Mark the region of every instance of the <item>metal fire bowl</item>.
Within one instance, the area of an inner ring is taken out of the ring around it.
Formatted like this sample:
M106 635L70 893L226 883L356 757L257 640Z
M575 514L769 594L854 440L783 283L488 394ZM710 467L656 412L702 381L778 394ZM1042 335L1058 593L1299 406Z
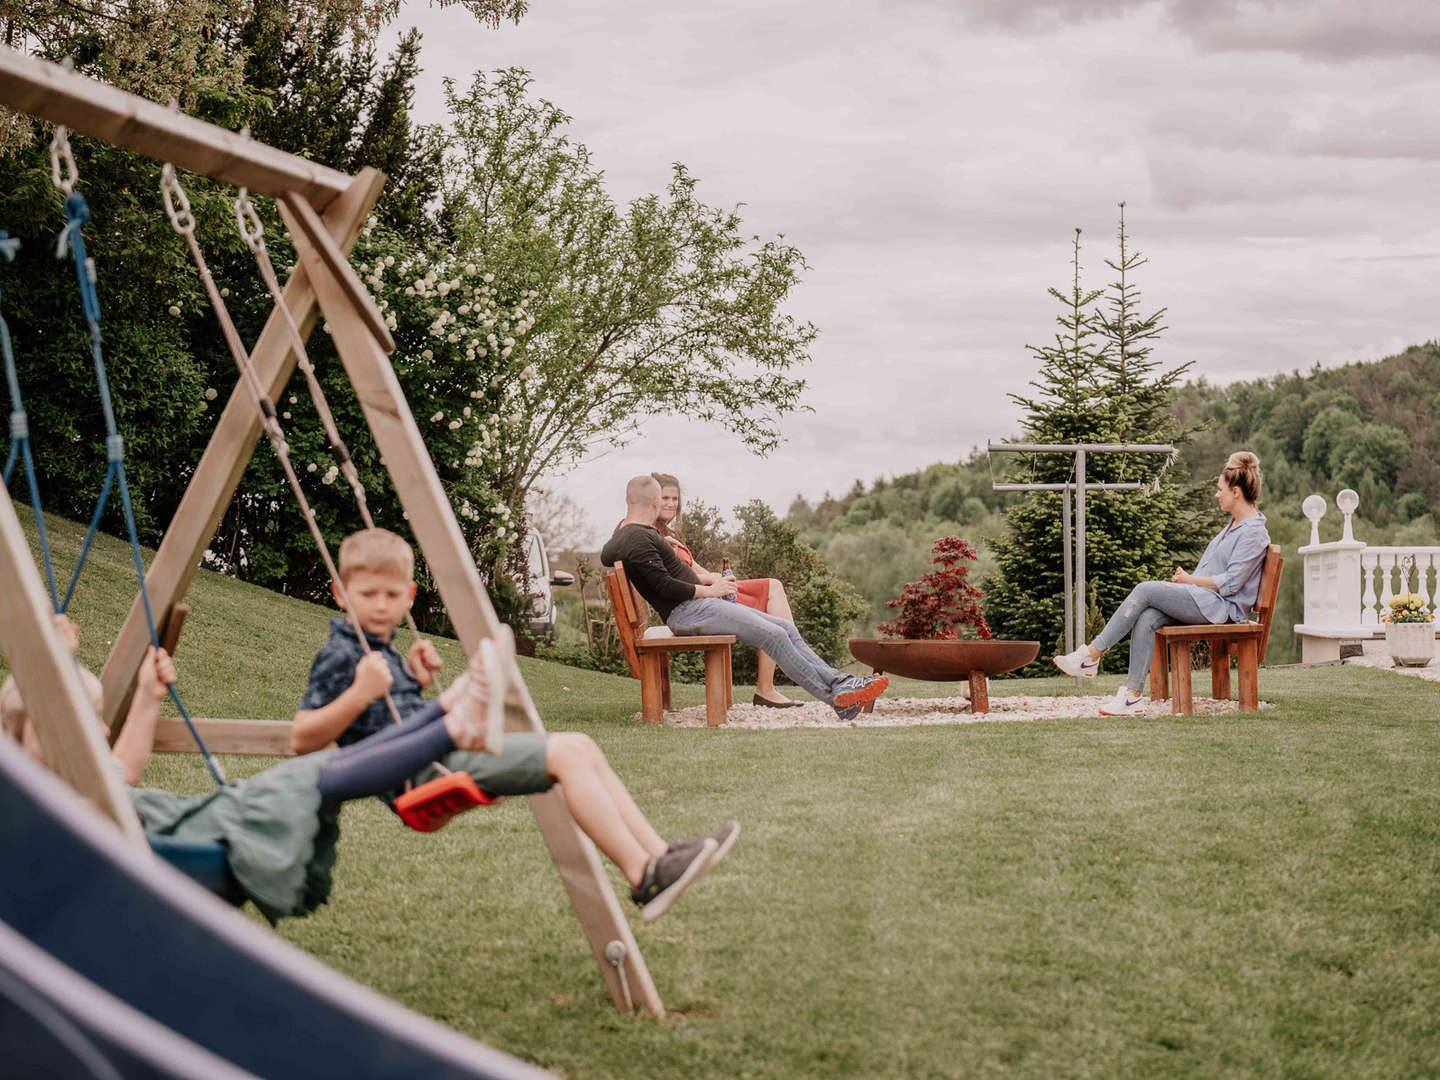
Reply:
M972 673L994 676L1021 668L1035 659L1041 646L1035 641L860 639L849 639L849 647L854 657L878 671L924 681L953 681L967 678Z

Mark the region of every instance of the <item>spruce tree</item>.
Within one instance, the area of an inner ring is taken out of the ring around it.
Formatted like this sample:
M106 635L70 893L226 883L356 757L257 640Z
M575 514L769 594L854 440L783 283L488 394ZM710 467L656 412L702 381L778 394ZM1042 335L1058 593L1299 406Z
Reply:
M1130 249L1121 213L1118 258L1105 261L1118 276L1105 290L1082 287L1079 229L1073 239L1071 283L1067 291L1048 290L1061 306L1053 344L1027 347L1042 365L1031 385L1036 393L1010 395L1025 411L1024 440L1042 443L1173 443L1183 435L1168 409L1174 385L1187 366L1161 371L1151 354L1163 331L1164 308L1143 316L1133 272L1147 260ZM1205 526L1197 533L1188 491L1172 480L1163 480L1153 491L1087 493L1087 641L1135 584L1146 580L1167 579L1176 562L1192 560ZM1053 672L1048 659L1065 641L1062 494L1045 492L1023 495L1007 512L1008 535L995 546L997 572L986 582L986 615L998 637L1041 641L1042 655L1027 673ZM1086 481L1150 480L1161 472L1162 458L1092 453L1087 460ZM1032 482L1062 482L1074 478L1071 455L1037 455L1025 479ZM1124 669L1126 657L1122 648L1106 656L1108 670Z

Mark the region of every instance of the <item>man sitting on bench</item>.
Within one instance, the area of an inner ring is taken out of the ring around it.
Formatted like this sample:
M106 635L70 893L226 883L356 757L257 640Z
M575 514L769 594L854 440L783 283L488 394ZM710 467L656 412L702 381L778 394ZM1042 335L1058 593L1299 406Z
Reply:
M709 585L702 584L693 570L679 559L654 526L660 510L661 485L649 474L631 478L626 488L627 514L601 552L601 562L608 567L622 561L629 581L676 635L731 635L769 654L788 677L814 696L831 705L842 720L851 720L888 688L886 676L849 676L825 663L803 640L793 623L735 603L735 581L723 578Z

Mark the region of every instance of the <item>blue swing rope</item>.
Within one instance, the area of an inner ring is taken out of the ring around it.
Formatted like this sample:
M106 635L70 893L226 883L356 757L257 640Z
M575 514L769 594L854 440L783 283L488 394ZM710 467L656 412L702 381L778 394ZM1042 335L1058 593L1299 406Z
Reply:
M39 543L47 585L53 607L57 613L61 612L52 559L39 492L39 487L29 437L28 419L23 404L8 324L0 312L0 346L11 403L10 428L11 443L3 474L3 482L8 489L16 461L23 462L31 504L37 525ZM13 261L21 241L0 230L0 254L8 261Z
M96 288L95 262L87 256L82 229L91 216L85 198L73 189L78 176L65 128L57 125L52 143L52 179L65 195L66 224L57 244L57 258L72 257L85 316L91 332L92 354L106 429L107 470L105 480L78 560L63 602L56 609L62 613L68 608L112 489L118 488L151 643L158 650L160 644L145 579L145 574L124 463L124 444L116 426L101 341L101 315ZM217 785L226 784L224 773L207 748L174 684L167 691L188 729Z

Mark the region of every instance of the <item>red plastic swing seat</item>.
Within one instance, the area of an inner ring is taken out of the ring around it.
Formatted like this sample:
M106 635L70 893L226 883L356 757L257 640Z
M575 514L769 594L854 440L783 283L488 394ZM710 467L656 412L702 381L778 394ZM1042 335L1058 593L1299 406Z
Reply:
M408 827L421 832L434 832L444 827L454 817L476 807L495 803L497 799L484 792L467 773L457 771L420 784L396 799L394 809Z

